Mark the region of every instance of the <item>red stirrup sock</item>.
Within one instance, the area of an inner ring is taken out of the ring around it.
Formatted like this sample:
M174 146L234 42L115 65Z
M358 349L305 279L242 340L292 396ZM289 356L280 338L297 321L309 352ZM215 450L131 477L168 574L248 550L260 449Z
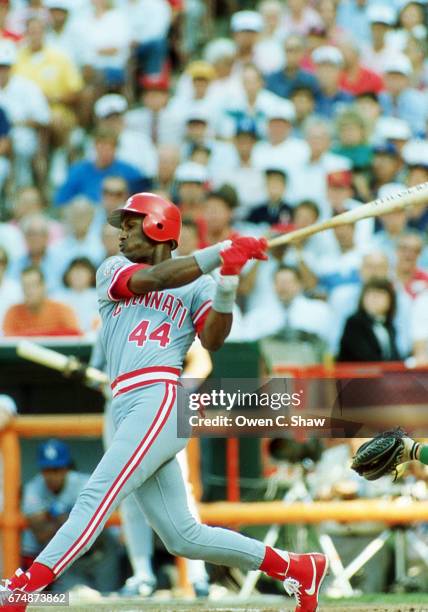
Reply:
M51 569L45 565L38 562L34 562L26 573L29 577L29 580L25 588L26 591L33 592L45 587L49 584L55 580L55 575Z
M271 577L284 581L287 574L290 562L290 558L287 552L276 549L266 546L264 558L259 569Z

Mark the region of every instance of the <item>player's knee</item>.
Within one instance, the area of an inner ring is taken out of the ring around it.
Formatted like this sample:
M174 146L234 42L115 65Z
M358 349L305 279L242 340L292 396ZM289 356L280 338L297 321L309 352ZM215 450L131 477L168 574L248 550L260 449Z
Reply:
M184 557L189 559L197 558L197 555L195 551L195 546L193 542L189 542L179 537L175 536L173 540L165 544L168 551L171 555L179 557Z

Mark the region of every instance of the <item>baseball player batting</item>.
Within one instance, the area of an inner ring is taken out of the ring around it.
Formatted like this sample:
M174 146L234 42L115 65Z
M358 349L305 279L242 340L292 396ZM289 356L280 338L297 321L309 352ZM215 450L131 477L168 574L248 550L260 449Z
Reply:
M267 244L264 238L238 237L195 252L192 256L172 258L171 254L178 244L181 226L181 216L178 207L155 194L141 193L130 197L123 207L114 211L109 220L113 226L120 228L120 248L122 255L107 258L97 271L97 287L102 325L102 338L113 397L112 410L115 431L112 442L79 497L67 520L25 573L18 569L3 588L3 602L16 589L32 592L41 590L66 571L68 567L91 547L111 514L125 497L133 493L152 527L171 554L239 568L244 571L259 570L283 582L286 593L297 598L296 612L313 612L317 609L319 589L327 571L327 557L321 553L296 554L272 548L236 532L200 524L189 510L183 477L175 455L186 446L186 440L177 437L177 387L185 355L197 333L205 349L215 350L221 347L231 328L233 307L241 269L249 259L265 260ZM220 266L220 279L216 283L208 274Z

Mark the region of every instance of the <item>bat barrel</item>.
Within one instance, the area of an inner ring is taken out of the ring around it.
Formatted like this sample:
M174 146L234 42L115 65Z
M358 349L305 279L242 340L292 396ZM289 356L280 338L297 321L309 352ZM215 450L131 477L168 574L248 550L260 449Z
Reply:
M428 203L428 182L426 182L403 191L403 192L382 198L377 199L335 216L329 219L311 225L307 227L278 236L268 241L268 247L270 248L302 240L316 233L342 225L353 223L363 219L382 215L409 207Z

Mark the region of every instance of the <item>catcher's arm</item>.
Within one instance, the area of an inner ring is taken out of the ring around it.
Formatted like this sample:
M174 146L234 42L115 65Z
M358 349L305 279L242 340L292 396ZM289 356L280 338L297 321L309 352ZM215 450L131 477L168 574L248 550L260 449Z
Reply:
M424 446L410 438L400 427L395 430L387 431L379 434L359 447L354 456L352 461L351 468L367 480L376 480L385 475L394 475L395 480L398 476L398 467L410 461L417 460L428 465L428 446Z

